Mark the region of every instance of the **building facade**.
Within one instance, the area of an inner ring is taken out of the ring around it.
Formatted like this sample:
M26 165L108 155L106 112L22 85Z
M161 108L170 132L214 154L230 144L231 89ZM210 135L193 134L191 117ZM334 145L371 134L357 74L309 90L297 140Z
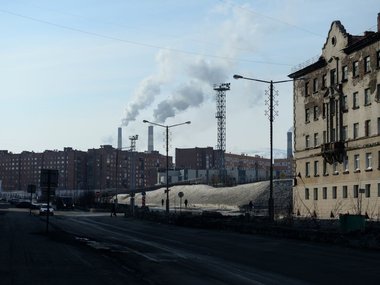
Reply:
M75 150L71 148L66 148L62 151L56 150L47 150L42 153L28 152L25 151L19 154L14 154L5 150L0 152L0 180L2 180L2 189L5 191L26 191L29 184L35 184L39 189L40 181L40 169L57 169L59 173L57 190L88 190L125 189L139 189L151 186L157 184L157 173L161 170L166 168L166 157L155 151L149 153L145 152L133 152L114 148L109 145L104 145L97 149L90 149L86 152ZM173 168L172 158L169 156L169 167Z
M320 218L336 218L341 214L365 214L374 219L380 218L380 66L380 15L379 13L377 32L366 32L361 36L350 35L339 21L333 22L330 29L320 57L317 61L289 75L294 81L294 152L296 179L293 191L294 213L301 216L312 216Z

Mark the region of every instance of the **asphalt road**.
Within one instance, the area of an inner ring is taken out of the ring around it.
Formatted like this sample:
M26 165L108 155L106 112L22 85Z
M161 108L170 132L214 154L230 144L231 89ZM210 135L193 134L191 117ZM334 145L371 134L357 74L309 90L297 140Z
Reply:
M37 216L29 216L27 212L0 211L0 220L1 234L0 239L1 253L0 284L182 284L379 284L380 255L378 251L365 251L334 246L259 236L184 228L130 219L119 216L115 218L107 215L87 215L69 212L51 218L50 234L46 237L44 220Z

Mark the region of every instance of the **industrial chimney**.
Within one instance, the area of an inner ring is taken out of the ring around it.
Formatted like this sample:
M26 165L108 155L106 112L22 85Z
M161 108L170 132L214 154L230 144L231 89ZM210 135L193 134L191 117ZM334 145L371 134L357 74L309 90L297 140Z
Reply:
M120 126L118 129L118 140L117 149L121 150L122 148L122 129Z
M149 153L154 151L153 133L153 126L148 126L148 151Z

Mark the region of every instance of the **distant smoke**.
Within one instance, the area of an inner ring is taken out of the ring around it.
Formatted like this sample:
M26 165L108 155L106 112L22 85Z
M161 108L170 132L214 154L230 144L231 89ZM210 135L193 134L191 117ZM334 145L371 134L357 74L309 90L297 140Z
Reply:
M141 111L151 105L161 93L161 89L169 87L175 82L179 82L180 86L173 92L169 98L159 102L153 112L154 118L157 122L163 123L167 118L175 116L178 112L182 112L192 107L199 107L207 97L214 95L213 84L217 84L224 83L228 79L232 64L231 61L217 59L205 60L202 56L195 60L193 56L184 56L175 52L167 50L160 50L156 58L158 66L158 72L143 80L139 85L134 94L133 101L127 106L125 117L122 124L127 125L132 121L134 121ZM216 13L228 14L225 21L219 26L215 27L215 31L212 34L218 37L212 40L218 43L218 49L211 52L217 56L229 58L239 57L243 50L252 52L259 41L251 40L257 38L257 26L255 17L245 9L237 8L225 3L217 7ZM188 78L186 83L183 82L183 78Z
M161 85L160 81L152 77L143 80L140 84L135 94L134 101L127 106L126 111L126 115L123 121L123 125L128 126L129 122L134 121L139 114L140 110L144 109L150 105L154 100L156 95L160 94L160 85Z

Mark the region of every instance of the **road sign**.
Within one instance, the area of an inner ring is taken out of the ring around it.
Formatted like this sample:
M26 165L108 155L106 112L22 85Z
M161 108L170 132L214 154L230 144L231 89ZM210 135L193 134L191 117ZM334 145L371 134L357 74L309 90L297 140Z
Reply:
M36 185L30 184L29 186L28 184L27 193L32 193L32 194L36 193Z
M179 192L178 195L181 199L184 195L184 193L183 192Z
M54 187L54 188L58 187L58 170L54 169L41 169L40 180L40 184L41 188L48 187Z

